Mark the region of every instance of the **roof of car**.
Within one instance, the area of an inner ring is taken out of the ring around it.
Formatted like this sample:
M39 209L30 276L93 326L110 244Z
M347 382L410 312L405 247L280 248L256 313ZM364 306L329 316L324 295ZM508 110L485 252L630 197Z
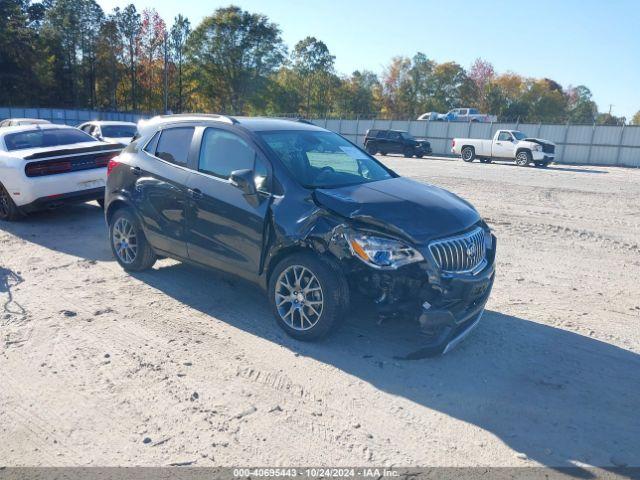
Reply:
M55 124L48 123L46 124L38 124L26 125L3 127L0 131L0 136L4 136L11 133L15 133L19 132L36 130L57 129L76 129L76 127L68 126L69 125Z
M6 120L22 122L22 121L37 122L41 124L47 124L52 123L47 120L34 118L7 118L9 119L5 119L2 121Z
M157 116L147 120L141 120L138 124L139 131L144 135L156 129L159 125L174 123L203 122L212 124L223 123L233 125L239 125L251 131L295 130L308 130L323 131L324 129L309 122L304 120L297 120L267 117L233 117L224 115L210 114L180 114L176 115L167 115Z
M133 122L123 121L109 121L99 120L96 120L92 121L85 122L81 125L91 124L94 124L102 126L115 125L122 125L133 126L137 125Z

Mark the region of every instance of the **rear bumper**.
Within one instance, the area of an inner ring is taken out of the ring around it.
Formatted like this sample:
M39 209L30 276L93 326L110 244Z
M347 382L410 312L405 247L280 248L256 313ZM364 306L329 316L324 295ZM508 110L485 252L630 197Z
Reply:
M80 203L104 198L105 187L100 187L71 193L41 197L23 206L19 207L19 210L24 213L29 213L35 211L53 208L67 204Z

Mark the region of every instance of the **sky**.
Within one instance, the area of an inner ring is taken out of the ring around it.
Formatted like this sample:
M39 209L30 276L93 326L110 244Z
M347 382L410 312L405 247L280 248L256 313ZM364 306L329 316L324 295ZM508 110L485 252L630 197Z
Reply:
M325 42L336 59L336 69L341 75L364 69L380 73L394 55L413 56L418 50L437 62L456 61L467 69L478 56L491 62L498 73L510 71L526 76L551 78L565 86L583 84L590 88L601 112L609 112L630 119L640 108L640 0L634 0L402 0L385 1L375 0L183 0L96 0L108 13L114 7L134 3L139 11L153 6L169 25L178 13L188 16L193 27L216 9L232 3L252 12L265 14L281 28L283 41L290 47L306 36L313 36Z

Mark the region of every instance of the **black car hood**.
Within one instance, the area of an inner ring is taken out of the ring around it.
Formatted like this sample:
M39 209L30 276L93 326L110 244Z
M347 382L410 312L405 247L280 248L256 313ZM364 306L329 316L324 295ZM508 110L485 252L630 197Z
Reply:
M425 243L434 238L446 236L458 233L472 226L480 220L479 214L469 203L450 192L434 186L399 177L391 179L352 186L327 189L316 189L314 198L322 206L344 217L371 225L403 236L418 244Z

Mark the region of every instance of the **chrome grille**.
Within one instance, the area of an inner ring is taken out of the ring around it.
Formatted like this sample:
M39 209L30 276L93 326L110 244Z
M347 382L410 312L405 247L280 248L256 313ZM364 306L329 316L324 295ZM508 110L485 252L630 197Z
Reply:
M485 231L479 227L464 234L446 238L432 242L429 246L431 252L442 271L448 273L464 273L476 271L482 267L486 262Z

